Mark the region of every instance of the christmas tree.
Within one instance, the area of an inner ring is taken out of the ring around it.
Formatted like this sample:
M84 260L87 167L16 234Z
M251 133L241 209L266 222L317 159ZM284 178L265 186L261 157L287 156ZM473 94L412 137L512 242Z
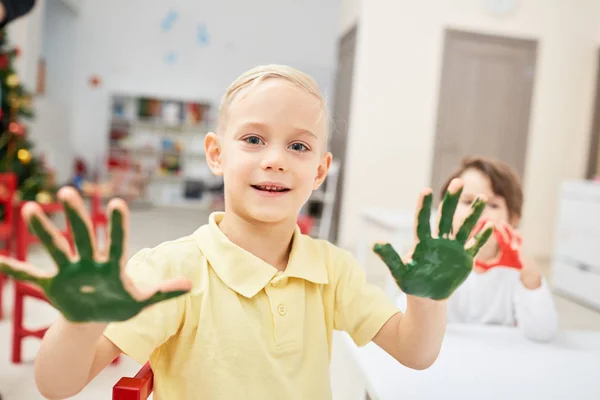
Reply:
M49 182L50 177L43 161L33 153L33 145L27 138L27 129L22 120L33 118L32 105L32 97L22 85L14 67L15 60L20 54L19 48L8 46L5 29L1 29L0 34L0 97L1 101L0 116L0 172L11 172L16 174L18 183L17 199L26 200L36 200L42 202L51 201L51 192Z

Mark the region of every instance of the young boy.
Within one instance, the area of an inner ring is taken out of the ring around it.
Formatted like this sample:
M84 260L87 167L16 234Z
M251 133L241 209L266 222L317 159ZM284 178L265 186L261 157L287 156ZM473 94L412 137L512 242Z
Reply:
M437 357L446 328L446 299L472 268L473 256L487 238L480 236L465 248L466 240L485 205L477 206L456 240L448 234L462 182L452 181L440 224L443 237L432 237L428 224L432 193L423 191L419 204L418 245L408 266L387 244L376 247L400 283L411 293L406 314L401 314L380 289L366 283L363 270L349 253L323 241L301 235L295 221L302 206L325 179L332 157L327 151L328 119L323 99L314 81L303 73L285 66L264 66L246 72L233 83L224 96L216 133L207 134L205 144L209 168L224 179L225 212L211 214L209 223L188 236L138 252L122 270L125 260L127 209L121 200L110 201L111 230L108 254L98 251L82 201L71 187L60 190L59 196L65 205L78 251L78 258L70 252L69 246L34 203L26 205L24 215L58 264L59 271L55 278L35 271L34 267L0 259L0 271L40 285L63 316L50 328L44 338L35 365L36 384L47 398L66 398L79 392L121 352L144 364L148 359L155 374L155 399L330 399L329 361L333 329L348 331L358 346L373 341L401 363L413 369L427 369Z
M551 292L540 270L534 262L524 257L521 248L521 235L516 231L521 217L523 198L521 183L516 172L509 166L501 161L482 157L465 158L460 167L448 180L442 190L443 194L454 178L461 178L465 183L454 218L454 229L458 229L458 225L468 212L470 206L477 196L484 195L489 200L480 222L490 221L494 223L495 234L481 249L476 258L473 271L462 286L450 297L448 305L448 322L488 324L517 325L528 339L542 341L552 340L557 331L557 316Z

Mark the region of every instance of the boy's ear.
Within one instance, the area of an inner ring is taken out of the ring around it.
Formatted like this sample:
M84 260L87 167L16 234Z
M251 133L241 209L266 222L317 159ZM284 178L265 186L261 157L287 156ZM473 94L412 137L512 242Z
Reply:
M209 167L215 176L223 176L222 161L222 150L219 136L211 131L205 137L205 150L207 162Z
M509 218L509 222L511 226L511 227L515 229L519 227L520 221L520 216L514 215Z
M332 159L332 155L329 151L323 155L318 167L317 174L313 186L313 190L317 190L325 180L328 172L331 165Z

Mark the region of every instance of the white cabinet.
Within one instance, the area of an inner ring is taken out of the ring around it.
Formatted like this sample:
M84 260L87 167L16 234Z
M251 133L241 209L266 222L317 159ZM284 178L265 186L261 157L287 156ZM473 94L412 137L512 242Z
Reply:
M600 310L600 183L589 181L564 182L561 192L553 258L552 273L552 283L555 290L580 302Z

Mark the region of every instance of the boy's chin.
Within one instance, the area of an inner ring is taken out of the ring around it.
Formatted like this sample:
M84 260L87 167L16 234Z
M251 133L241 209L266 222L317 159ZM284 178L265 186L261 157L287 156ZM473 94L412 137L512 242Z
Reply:
M268 223L275 224L284 222L292 220L296 221L296 215L294 211L286 210L282 208L278 207L268 207L270 208L262 207L258 207L258 208L247 210L248 215L251 219L261 223Z

